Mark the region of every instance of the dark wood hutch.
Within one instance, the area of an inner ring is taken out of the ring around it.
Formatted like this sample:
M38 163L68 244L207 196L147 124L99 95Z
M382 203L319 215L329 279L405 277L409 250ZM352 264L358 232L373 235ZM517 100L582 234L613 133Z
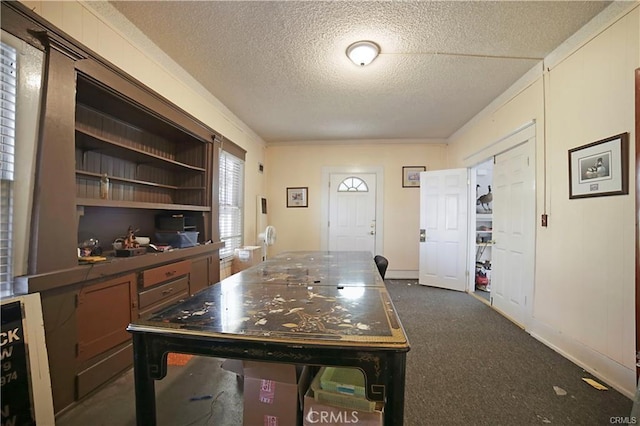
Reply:
M41 293L55 413L59 413L132 365L133 357L130 334L124 331L131 321L150 314L219 281L218 188L218 151L223 137L79 43L18 2L1 3L2 29L43 51L45 59L34 191L28 275L16 278L16 293ZM197 227L199 246L124 258L108 257L108 261L92 264L79 264L76 249L82 234L97 238L108 255L113 239L124 234L129 225L139 228L138 235L154 236L156 215L181 214ZM108 197L100 196L100 180L106 175L110 180Z

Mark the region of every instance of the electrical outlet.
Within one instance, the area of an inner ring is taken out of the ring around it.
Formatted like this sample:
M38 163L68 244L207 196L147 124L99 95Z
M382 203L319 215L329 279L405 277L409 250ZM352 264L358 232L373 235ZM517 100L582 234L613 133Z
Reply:
M541 226L543 227L547 227L548 225L548 215L546 214L542 214L541 219Z

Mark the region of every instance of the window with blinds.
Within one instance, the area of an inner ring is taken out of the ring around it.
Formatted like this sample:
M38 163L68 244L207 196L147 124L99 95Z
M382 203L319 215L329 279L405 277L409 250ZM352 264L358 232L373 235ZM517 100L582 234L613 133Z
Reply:
M17 57L16 50L4 43L0 43L0 162L0 286L3 292L12 288L12 237L13 193L15 155L15 119L16 103Z
M220 250L220 256L221 260L230 260L234 254L234 250L242 245L243 239L243 216L244 160L237 157L223 150L220 150L219 191L219 224L221 241L225 242L225 247Z

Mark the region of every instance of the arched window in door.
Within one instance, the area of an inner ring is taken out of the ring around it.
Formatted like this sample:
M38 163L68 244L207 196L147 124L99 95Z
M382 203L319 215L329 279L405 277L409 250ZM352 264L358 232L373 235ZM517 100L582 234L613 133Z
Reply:
M361 179L357 177L348 177L341 182L338 187L338 192L368 192L369 189L366 183Z

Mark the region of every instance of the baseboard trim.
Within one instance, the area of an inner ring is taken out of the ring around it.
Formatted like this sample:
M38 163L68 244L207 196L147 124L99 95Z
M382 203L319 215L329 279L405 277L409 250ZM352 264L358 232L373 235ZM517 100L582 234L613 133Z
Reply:
M387 270L385 275L385 279L418 279L419 275L418 271L414 270Z
M598 352L546 325L534 319L529 330L530 335L568 359L573 362L618 391L629 398L634 399L636 388L636 379L635 370L627 367L609 358Z

